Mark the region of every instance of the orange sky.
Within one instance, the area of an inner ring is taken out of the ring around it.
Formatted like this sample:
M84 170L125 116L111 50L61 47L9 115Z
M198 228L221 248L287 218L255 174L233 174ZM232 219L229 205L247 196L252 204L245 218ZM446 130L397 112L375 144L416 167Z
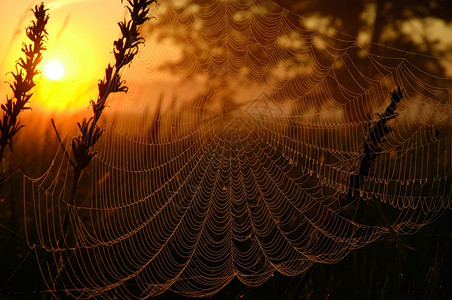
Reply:
M36 94L32 99L31 107L35 110L55 110L63 112L89 108L89 100L97 98L97 81L103 77L104 67L113 60L112 43L119 35L119 30L117 24L127 14L120 0L52 0L45 1L50 13L48 50L44 54L44 60L40 67L43 68L46 62L50 60L59 60L65 66L66 74L60 81L50 81L44 76L38 80L38 86L32 91ZM0 90L3 97L10 91L4 81L11 81L12 77L4 74L14 69L14 63L22 55L20 51L21 43L26 40L24 36L25 29L33 18L30 9L43 0L0 0L0 27L2 31L0 38ZM421 29L429 33L426 36L438 41L438 45L448 46L452 44L451 36L452 22L448 23L436 20L415 20L405 23L401 31L419 33ZM145 62L149 65L161 59L157 52L162 53L167 52L169 45L157 51L159 45L153 41L147 44L152 46L154 50L152 55L147 55L145 59L152 58L153 62ZM146 77L153 81L164 81L156 70L147 70ZM452 74L452 56L443 57L440 61L448 69L448 75ZM317 18L313 23L313 29L318 30L321 23ZM168 51L173 57L177 51ZM163 13L165 3L161 3L161 9ZM171 75L171 81L176 81L175 76ZM421 35L413 33L413 37Z
M43 68L46 62L50 60L58 60L65 66L65 75L60 81L52 82L44 76L38 80L38 86L34 89L35 96L32 100L33 109L55 109L60 111L84 108L88 107L90 99L95 99L97 95L96 85L98 80L103 77L103 71L108 62L112 61L112 42L119 36L119 30L117 24L125 15L124 4L119 0L55 0L44 2L49 9L50 19L48 26L49 38L47 45L47 50L44 54L44 60L39 67ZM20 51L21 43L26 40L24 36L25 29L33 18L30 9L41 2L41 0L2 0L0 6L0 27L2 31L0 38L0 77L2 94L7 93L7 85L3 82L11 80L11 76L5 74L13 69L15 61L22 55Z

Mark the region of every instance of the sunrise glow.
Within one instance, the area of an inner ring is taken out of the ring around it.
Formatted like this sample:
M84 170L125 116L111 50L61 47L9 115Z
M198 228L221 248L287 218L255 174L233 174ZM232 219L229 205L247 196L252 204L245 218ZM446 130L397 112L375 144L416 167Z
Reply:
M125 9L121 1L109 1L105 0L91 1L89 6L85 4L89 1L82 0L52 0L48 7L52 13L47 26L48 38L45 42L46 50L43 54L42 61L37 65L41 75L35 78L36 82L33 92L32 108L36 111L73 113L86 110L90 100L97 97L97 83L99 79L103 78L105 66L112 61L112 41L118 37L119 31L116 24L124 15ZM15 63L21 54L22 42L27 40L24 29L33 17L31 9L42 1L8 1L1 1L2 12L9 12L1 15L0 23L5 30L0 37L0 74L5 75L15 69ZM0 83L0 88L3 92L9 88L8 84L10 77L2 76Z

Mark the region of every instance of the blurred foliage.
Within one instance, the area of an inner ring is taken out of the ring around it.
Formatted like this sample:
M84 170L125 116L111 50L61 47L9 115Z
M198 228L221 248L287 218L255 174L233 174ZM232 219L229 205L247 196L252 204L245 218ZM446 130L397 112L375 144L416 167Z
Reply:
M360 44L368 49L369 53L380 54L383 50L378 44L416 53L428 55L425 57L416 55L414 63L419 67L439 76L445 76L446 70L440 60L447 57L450 65L452 61L452 44L447 37L450 33L452 25L452 2L445 0L435 0L415 1L403 0L399 1L379 0L367 0L355 1L351 0L339 1L330 1L326 0L293 2L284 0L278 0L282 6L297 14L306 18L312 17L325 18L326 25L357 39ZM359 39L363 34L367 35L363 41ZM434 56L438 59L431 61L430 56ZM431 32L436 30L438 34L432 35ZM302 19L300 25L307 24ZM448 26L450 31L442 31ZM428 30L429 25L432 29Z
M356 1L352 0L338 1L321 0L317 1L311 0L293 2L286 0L262 1L232 1L239 3L232 19L227 21L229 25L221 28L214 24L200 20L199 16L208 16L207 10L217 10L218 15L226 13L215 0L201 1L169 1L161 4L168 7L157 12L157 21L150 27L150 32L156 33L161 41L171 41L183 47L180 57L174 58L163 67L175 73L186 72L190 79L198 72L208 73L210 79L217 79L223 75L209 68L205 69L190 65L195 59L202 67L210 57L215 59L215 64L226 66L231 61L226 58L236 55L238 57L243 54L238 53L234 47L224 47L225 41L215 39L227 29L232 33L227 36L234 43L240 44L248 32L241 36L240 30L235 30L242 25L242 19L257 15L264 16L282 12L296 26L302 29L314 30L327 36L354 41L368 53L391 56L395 53L408 59L422 69L441 77L452 73L452 43L449 37L452 32L452 2L445 0L410 1L368 0ZM252 43L249 49L256 58L262 58L267 50ZM239 76L241 70L234 68L227 68L229 75ZM217 59L219 52L224 57ZM264 46L265 40L258 40ZM176 14L182 19L174 18ZM367 66L361 65L361 70Z

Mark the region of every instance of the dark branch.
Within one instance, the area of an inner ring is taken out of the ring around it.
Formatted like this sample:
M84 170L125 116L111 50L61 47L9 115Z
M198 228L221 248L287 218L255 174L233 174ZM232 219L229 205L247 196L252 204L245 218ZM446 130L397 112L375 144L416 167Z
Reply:
M392 128L386 124L393 119L399 114L396 111L397 107L403 96L403 90L397 85L397 89L392 92L390 102L383 114L378 114L379 119L373 124L369 130L369 133L365 140L363 155L362 155L359 168L357 172L351 176L349 183L348 191L346 197L346 203L352 202L359 194L358 190L362 187L364 177L368 176L371 165L380 153L382 149L382 144L386 141L384 137L392 131Z

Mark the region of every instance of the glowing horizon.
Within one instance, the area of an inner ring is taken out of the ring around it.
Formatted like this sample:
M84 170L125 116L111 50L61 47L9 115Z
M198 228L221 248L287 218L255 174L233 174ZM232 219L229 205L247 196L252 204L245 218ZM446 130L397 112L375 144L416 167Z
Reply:
M46 110L69 111L85 109L89 104L90 99L95 97L97 92L97 81L103 77L104 68L112 60L112 42L119 34L117 23L124 16L124 5L119 1L113 3L107 0L83 1L78 0L74 1L51 1L45 4L50 17L47 29L49 35L46 44L47 49L43 54L43 60L38 66L43 76L36 78L37 82L34 92L32 107ZM5 76L1 78L1 90L7 90L6 82L13 80L7 73L14 69L16 60L24 54L20 51L23 42L28 42L25 33L25 29L33 19L31 8L40 3L40 0L33 0L26 3L9 0L2 4L2 12L9 12L0 18L0 25L4 29L4 33L0 38L0 57L0 72ZM59 61L65 68L64 76L54 81L46 75L45 68L50 61Z

